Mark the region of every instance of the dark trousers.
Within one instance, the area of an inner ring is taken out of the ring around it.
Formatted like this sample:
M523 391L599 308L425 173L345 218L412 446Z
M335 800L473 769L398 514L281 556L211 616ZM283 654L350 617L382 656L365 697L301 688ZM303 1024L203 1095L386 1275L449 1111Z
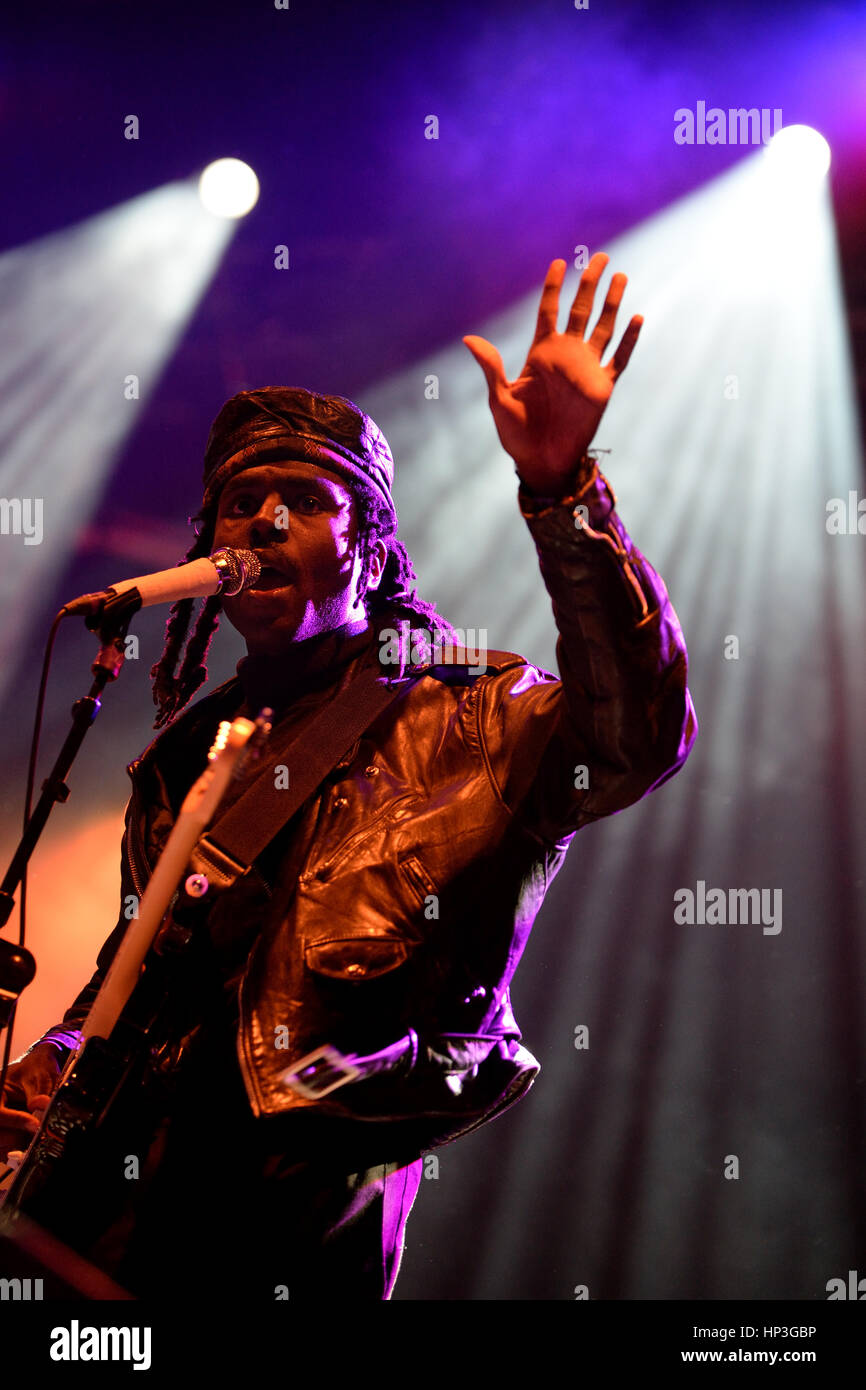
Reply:
M278 1118L256 1119L251 1112L232 1048L213 1057L207 1073L199 1066L189 1069L167 1116L141 1165L141 1178L131 1181L128 1206L90 1250L89 1257L137 1297L167 1300L228 1296L267 1302L332 1297L381 1300L390 1298L400 1267L406 1224L421 1179L423 1160L370 1163L369 1135L366 1154L346 1143L298 1147Z

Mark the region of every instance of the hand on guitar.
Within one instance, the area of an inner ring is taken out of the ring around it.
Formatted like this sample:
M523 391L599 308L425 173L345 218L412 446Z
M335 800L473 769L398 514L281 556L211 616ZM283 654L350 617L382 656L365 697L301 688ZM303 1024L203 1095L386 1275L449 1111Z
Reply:
M221 722L205 769L186 796L159 861L159 873L152 875L139 904L139 911L126 930L79 1032L85 1041L80 1055L68 1069L51 1044L39 1044L10 1068L0 1107L0 1158L13 1150L26 1151L3 1196L3 1217L30 1216L79 1251L90 1242L91 1227L113 1206L121 1207L127 1198L117 1199L119 1191L128 1188L106 1146L106 1133L123 1127L131 1118L132 1128L143 1133L150 1124L156 1095L134 1096L134 1118L124 1112L131 1077L138 1078L150 1050L158 1045L172 1005L169 976L183 972L159 969L158 952L145 963L179 882L183 882L193 850L212 818L252 736L261 741L270 727L268 710L255 723L244 718ZM46 1110L55 1095L50 1132L42 1131L32 1112ZM89 1168L91 1198L80 1199ZM108 1045L118 1023L122 1024L118 1043ZM115 1121L114 1104L122 1094Z
M8 1068L6 1085L0 1103L0 1158L5 1160L10 1150L25 1149L39 1127L39 1121L30 1111L45 1109L58 1083L61 1072L60 1059L56 1049L49 1045L41 1045Z

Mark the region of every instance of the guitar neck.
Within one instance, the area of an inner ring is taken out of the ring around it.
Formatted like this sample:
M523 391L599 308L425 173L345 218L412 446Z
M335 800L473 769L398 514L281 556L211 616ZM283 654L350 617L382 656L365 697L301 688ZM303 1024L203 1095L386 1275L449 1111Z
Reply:
M168 840L139 903L138 916L132 919L81 1029L84 1042L92 1037L108 1038L139 979L142 965L184 874L197 841L207 828L231 778L243 749L257 728L250 720L236 719L231 726L224 724L210 755L209 765L187 795Z
M206 828L208 822L195 813L181 812L169 841L158 862L139 904L138 916L132 919L81 1029L84 1041L93 1036L108 1038L139 978L141 967L158 931L197 841Z

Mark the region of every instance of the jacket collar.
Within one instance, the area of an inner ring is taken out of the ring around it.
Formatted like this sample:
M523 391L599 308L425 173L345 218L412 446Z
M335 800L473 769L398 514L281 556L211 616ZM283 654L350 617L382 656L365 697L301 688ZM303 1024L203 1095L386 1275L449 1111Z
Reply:
M268 695L277 702L274 706L276 720L283 713L318 703L335 685L338 690L369 660L377 659L375 634L370 623L363 629L348 633L344 627L324 635L331 640L307 651L302 664L311 678L308 687L295 683L294 672L285 680L277 667L275 682L268 684L265 664L247 656L238 663L238 674L224 682L185 711L165 729L161 730L126 770L134 780L156 766L174 763L177 752L196 740L205 723L211 731L218 719L228 719L243 713L255 718ZM360 737L334 767L343 768L353 761L360 743ZM296 691L296 698L287 701L279 699L290 691Z

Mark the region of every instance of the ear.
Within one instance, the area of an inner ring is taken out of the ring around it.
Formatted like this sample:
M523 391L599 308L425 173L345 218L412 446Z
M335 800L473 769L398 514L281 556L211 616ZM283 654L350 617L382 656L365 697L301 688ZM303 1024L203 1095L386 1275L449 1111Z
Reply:
M374 544L371 558L370 575L367 585L368 590L377 588L381 580L388 554L388 550L382 539L377 539Z

